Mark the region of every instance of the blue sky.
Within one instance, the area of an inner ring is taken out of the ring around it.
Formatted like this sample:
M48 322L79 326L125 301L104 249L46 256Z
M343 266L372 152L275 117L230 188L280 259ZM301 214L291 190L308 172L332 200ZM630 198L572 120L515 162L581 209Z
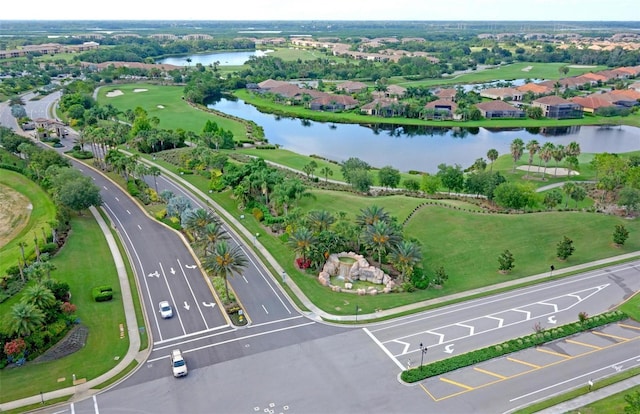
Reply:
M290 0L242 0L237 2L222 0L140 1L132 0L111 0L103 2L88 2L84 0L30 0L27 7L21 7L15 2L10 2L13 6L1 8L0 20L49 20L254 20L502 20L575 21L640 21L640 6L637 0L435 0L325 0L320 1Z

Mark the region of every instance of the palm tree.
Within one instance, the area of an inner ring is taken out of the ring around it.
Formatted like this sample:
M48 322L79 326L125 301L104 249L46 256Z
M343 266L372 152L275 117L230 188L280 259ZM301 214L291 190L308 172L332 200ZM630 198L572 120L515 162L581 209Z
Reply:
M40 327L42 326L45 320L45 314L37 307L30 303L16 303L11 309L9 317L9 330L18 336L23 337L28 336Z
M492 171L493 162L498 158L499 154L497 150L495 149L489 149L487 153L487 157L490 161L491 162L490 171Z
M328 176L332 176L333 175L333 171L329 166L325 166L320 169L320 174L322 174L325 178L325 182L328 182Z
M230 247L227 241L221 241L215 245L213 253L205 258L203 265L206 270L211 272L215 276L222 277L225 284L225 293L227 302L229 301L228 282L228 277L233 275L234 273L240 275L249 262L239 245Z
M205 227L210 223L217 222L217 218L216 218L211 211L200 208L199 209L191 210L187 215L184 221L183 225L185 229L191 233L196 241L200 240L204 231Z
M318 233L328 230L335 221L335 217L329 212L325 210L319 210L309 212L307 219L310 229Z
M381 258L383 253L397 244L402 238L397 234L390 224L382 220L378 220L374 224L366 226L364 237L365 242L373 251L378 253L379 264L382 265Z
M575 162L577 165L577 158L581 153L581 149L579 143L573 141L569 143L565 149L565 153L567 158L571 158L576 161ZM568 178L570 174L570 169L568 169L567 176Z
M521 157L523 153L524 147L524 142L519 138L515 138L512 142L510 146L510 150L512 157L514 161L513 170L513 172L515 172L516 166L516 164Z
M308 228L304 227L300 227L292 233L287 242L288 245L293 248L296 254L300 256L303 262L305 262L309 253L314 245L317 241L316 237L313 234Z
M576 188L576 185L572 182L567 182L563 185L562 189L563 191L567 196L567 200L565 203L565 208L567 208L568 204L568 199L571 198Z
M530 173L531 165L532 164L534 155L538 152L540 146L537 140L534 139L529 141L526 145L526 149L527 149L529 154L529 158L528 165L529 165L527 174L526 176L528 177Z
M418 244L408 240L404 240L391 249L390 256L390 261L401 273L401 280L404 281L405 277L411 275L416 264L418 264L422 259L422 253Z
M23 303L28 303L32 304L38 308L42 310L48 309L54 306L56 302L56 298L55 297L51 290L42 284L38 283L29 287L25 289L22 300Z
M540 158L542 162L543 160L545 164L545 168L543 171L542 179L544 180L545 176L545 174L548 164L549 160L553 157L554 145L554 144L550 142L545 142L540 150Z
M383 221L387 222L391 219L388 214L383 207L378 207L376 204L371 206L367 207L360 210L360 214L356 218L356 223L361 226L365 226L372 225L379 221Z
M214 221L216 222L209 223L205 226L202 232L201 238L198 244L202 246L205 258L210 252L213 252L217 243L224 240L228 240L229 238L228 234L219 221Z
M552 153L552 156L556 162L554 174L555 175L557 176L557 168L558 164L565 156L565 149L564 145L560 144L558 144L558 145L554 147L554 149Z
M154 186L156 194L158 193L157 182L157 177L161 175L161 170L156 166L151 166L148 171L149 174L153 176L154 182Z

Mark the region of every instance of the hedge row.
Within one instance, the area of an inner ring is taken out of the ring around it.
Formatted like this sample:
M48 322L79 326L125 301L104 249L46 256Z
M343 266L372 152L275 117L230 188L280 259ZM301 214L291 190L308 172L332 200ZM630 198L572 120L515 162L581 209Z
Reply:
M466 353L419 367L403 371L401 377L403 381L411 383L459 369L525 349L563 338L598 327L629 318L626 314L620 311L614 311L591 317L582 321L565 325L548 330L541 330L532 334Z
M111 286L106 285L104 286L93 287L92 292L93 299L97 302L108 301L112 299L113 297L113 291Z

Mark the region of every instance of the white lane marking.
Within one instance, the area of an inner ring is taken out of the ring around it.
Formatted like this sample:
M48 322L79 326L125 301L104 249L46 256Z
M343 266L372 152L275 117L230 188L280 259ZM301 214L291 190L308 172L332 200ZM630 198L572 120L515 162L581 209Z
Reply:
M98 403L97 404L97 399L95 395L93 395L93 401L95 412L97 414L99 414Z
M530 289L524 288L515 294L497 294L491 297L494 299L482 298L463 302L447 306L446 311L437 310L425 312L418 317L411 315L383 322L377 324L380 328L370 331L375 332L396 328L396 327L421 321L431 319L461 311L472 309L494 303L517 298L550 289L555 289L562 286L604 276L610 276L610 272L600 272L570 280L567 280L549 285ZM636 270L634 266L619 265L624 267L613 266L611 271L619 272L631 269Z
M74 403L71 403L70 406L71 414L75 414L75 412Z
M405 368L378 339L366 328L362 328L365 333L373 340L392 361L394 361L401 371L405 371Z
M175 312L178 318L178 319L183 331L183 334L186 334L186 331L179 313L178 311L178 307L167 279L166 274L162 265L162 263L159 263L160 269L162 273L163 278L168 289L171 300L174 305Z
M118 197L115 197L115 200L119 202L120 201Z
M269 313L263 303L262 307L266 314L270 314Z
M410 346L410 343L398 340L393 341L399 344L400 344L404 345L402 354L406 354L407 353Z
M510 309L510 311L521 312L526 314L526 319L524 320L530 320L531 318L531 313L530 311L526 311L516 308L514 309Z
M103 188L108 191L108 188L107 187L103 185Z
M157 345L161 345L165 343L171 342L203 334L204 333L217 331L226 328L231 325L227 324L226 325L222 325L218 327L211 328L207 330L203 330L187 334L174 337L159 341L156 341L152 344ZM174 346L176 345L173 345L165 347L154 347L153 350L159 350ZM194 339L199 340L204 338L208 338L216 335L210 335L208 336L204 336L201 338ZM191 342L187 341L183 343Z
M547 303L544 301L541 301L539 302L536 303L543 305L552 306L554 307L554 312L558 312L558 305L553 303Z
M142 230L142 227L139 225L136 226L140 229L138 230Z
M449 354L453 353L454 349L453 350L454 344L449 344L445 346L444 352Z
M509 400L511 403L518 400L547 390L582 378L587 377L593 376L593 374L597 373L604 370L608 370L611 368L611 364L606 366L578 376L555 384L542 388ZM618 362L619 365L623 363L628 362L639 356L637 355L635 356Z
M139 255L125 227L119 219L113 210L109 207L107 203L102 204L111 212L111 216L118 222L119 226L119 231L124 234L128 241L132 251L135 256L141 271L141 275L145 275L144 267L142 263ZM146 276L141 279L143 279L147 293L147 296L152 308L155 309L155 307L150 291ZM160 340L162 340L162 335L159 324L156 312L152 310L151 314L152 313L156 326Z
M183 351L183 354L189 353L213 347L248 339L274 333L285 331L315 324L316 322L311 321L303 324L287 327L265 332L244 336L223 341L216 343L209 344L194 348ZM147 360L147 363L162 360L166 358L166 356L156 358ZM179 344L175 344L171 347L178 345ZM157 348L153 351L161 349ZM194 341L191 340L187 342Z
M209 329L209 327L203 313L201 308L186 274L182 265L179 259L177 259L178 265L181 270L190 292L195 301L196 305L197 308L202 318L205 325L206 329ZM172 267L173 274L175 272Z
M126 212L130 215L133 214L127 209L126 208Z
M499 318L491 315L489 315L485 317L491 319L493 319L499 321L499 323L498 328L499 328L503 327L504 321L504 319L503 318Z
M425 333L434 335L438 336L438 344L442 344L444 340L444 334L441 334L436 332L430 331L426 331Z
M288 318L285 318L272 321L265 322L256 324L252 324L251 327L254 328L261 326L269 325L281 322L297 319L303 318L305 316L299 315Z
M242 277L244 281L248 284L249 282L244 275L243 273Z
M456 325L464 328L468 328L469 330L469 335L467 336L473 336L475 331L475 327L470 325L468 325L461 323L456 323Z

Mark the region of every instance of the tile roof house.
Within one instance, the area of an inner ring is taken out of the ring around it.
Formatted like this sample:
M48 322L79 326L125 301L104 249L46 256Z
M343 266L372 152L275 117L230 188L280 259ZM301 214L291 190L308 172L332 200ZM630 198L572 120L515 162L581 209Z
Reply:
M438 98L448 100L454 102L455 102L455 98L457 93L457 90L452 88L443 88L435 92L435 94Z
M357 93L368 89L368 87L365 83L354 81L347 81L337 85L336 88L337 90L342 91L349 93Z
M324 94L314 99L310 103L310 109L314 110L333 111L353 109L358 105L358 101L351 97L346 95Z
M267 90L269 90L276 87L285 85L289 85L289 82L284 81L280 81L271 79L268 79L257 84L260 89Z
M589 113L594 113L601 108L614 106L614 104L609 100L602 97L597 94L591 94L593 95L575 97L571 98L571 101L582 106L584 112Z
M475 105L480 111L482 116L488 119L499 118L525 118L525 112L513 106L508 103L501 100L495 100L497 101L484 102Z
M524 93L531 92L537 95L541 95L548 94L553 92L553 88L548 86L537 83L530 82L515 88Z
M546 96L532 101L532 106L541 108L545 117L557 119L572 118L580 118L583 116L582 107L578 104L560 97L552 95L553 96Z
M399 104L397 99L381 97L382 98L377 98L372 101L360 107L360 111L369 115L388 117L396 115L399 113L405 112L404 111L403 107Z
M425 119L460 119L460 116L455 113L458 107L456 103L451 100L445 99L440 99L430 102L425 105Z
M602 82L606 82L608 80L607 77L601 74L597 73L590 72L582 75L581 76L591 79L592 79L597 83L598 81Z
M523 93L519 90L515 88L488 88L480 91L480 96L485 97L490 99L507 100L521 101Z

